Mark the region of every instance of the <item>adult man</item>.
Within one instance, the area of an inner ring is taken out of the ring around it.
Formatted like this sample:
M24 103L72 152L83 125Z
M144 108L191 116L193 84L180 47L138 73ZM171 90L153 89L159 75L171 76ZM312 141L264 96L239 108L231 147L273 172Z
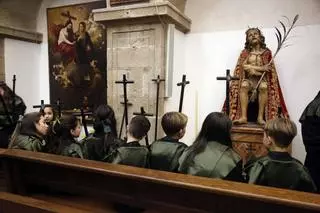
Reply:
M65 24L63 28L61 29L59 33L57 51L61 53L63 64L66 65L75 59L75 55L76 55L74 46L76 42L73 30L73 25L71 20L69 19Z
M269 120L277 116L279 107L281 107L281 110L284 117L288 115L284 101L273 61L271 61L272 57L272 53L266 46L264 37L258 28L251 28L246 31L246 39L245 48L241 53L237 63L234 75L235 76L240 78L240 81L236 81L231 84L230 104L230 116L235 124L244 124L248 122L248 107L250 99L258 102L258 110L256 122L261 125L265 125L265 119ZM265 71L266 73L260 83L259 81ZM257 88L257 93L254 92Z
M26 108L26 106L23 101L22 98L13 93L13 91L7 86L5 82L1 81L0 82L0 94L1 98L0 105L0 148L8 148L9 138L13 132L19 118L19 115L24 115Z
M320 90L315 98L308 105L305 109L300 118L302 136L305 147L306 152L307 152L305 161L304 165L306 166L310 173L318 189L318 193L320 193L320 167L319 163L320 157L320 131L319 133L320 125Z

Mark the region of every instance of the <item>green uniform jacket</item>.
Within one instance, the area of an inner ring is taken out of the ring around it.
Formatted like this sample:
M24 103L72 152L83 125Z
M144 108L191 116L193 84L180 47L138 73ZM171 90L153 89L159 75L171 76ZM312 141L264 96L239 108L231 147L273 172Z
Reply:
M16 149L20 149L37 152L42 152L46 144L46 142L38 137L25 135L18 135L13 143L10 143L9 148Z
M115 150L109 155L104 159L104 161L115 164L120 164L139 167L148 167L149 165L149 151L146 147L142 146L137 142L130 142L119 148Z
M164 137L166 138L161 139L158 141L153 142L151 146L150 147L150 168L164 171L177 172L179 165L179 159L184 151L187 147L187 145L176 140L171 139L168 137Z
M309 192L316 192L316 187L306 168L297 160L291 157L289 153L285 152L270 152L267 156L260 158L253 162L249 162L245 168L245 172L248 174L249 182L250 183L267 186L290 189Z
M64 140L60 142L60 145L58 149L58 154L65 156L74 157L78 158L87 159L87 153L85 148L79 143L73 139L69 139L65 139Z
M93 160L101 161L113 151L126 143L112 135L105 135L99 136L91 135L86 138L85 138L79 143L82 143L85 148L87 149L88 159Z
M242 161L239 155L231 148L227 146L213 141L209 141L203 152L197 154L191 162L183 168L180 166L185 163L184 161L186 157L189 152L190 148L186 149L186 150L183 154L179 160L180 165L179 172L193 175L207 177L238 181L243 181L242 172Z

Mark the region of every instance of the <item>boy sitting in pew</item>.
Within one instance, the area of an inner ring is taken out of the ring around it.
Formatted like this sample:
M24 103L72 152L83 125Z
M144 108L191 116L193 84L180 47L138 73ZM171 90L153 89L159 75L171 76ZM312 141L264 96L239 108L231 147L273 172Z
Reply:
M143 116L139 115L132 118L127 128L127 142L123 146L118 148L109 154L104 160L104 161L115 164L120 164L132 166L143 167L148 167L149 161L149 150L145 147L140 145L139 141L143 139L147 134L150 129L151 124L147 118Z
M260 158L251 163L249 162L245 168L245 172L248 174L249 182L254 184L289 189L310 192L316 192L316 187L306 168L297 160L288 154L288 148L297 133L297 128L294 122L286 118L276 118L267 122L264 129L264 136L263 143L269 151L268 155Z
M187 147L187 145L179 141L185 134L186 127L188 118L185 114L178 112L169 112L164 114L162 118L161 124L164 131L166 135L165 137L157 141L153 142L150 148L151 153L150 160L150 168L165 171L177 172L179 165L179 159L182 154Z

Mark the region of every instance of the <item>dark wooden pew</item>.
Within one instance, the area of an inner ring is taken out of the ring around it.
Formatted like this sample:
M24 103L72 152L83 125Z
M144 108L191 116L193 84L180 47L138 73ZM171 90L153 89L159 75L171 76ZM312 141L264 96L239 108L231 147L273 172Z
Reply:
M1 159L1 153L5 152L7 150L5 149L0 148L0 191L5 191L6 189L5 179L5 175L3 169L3 167Z
M88 213L91 211L87 211L70 207L37 199L32 198L13 194L5 192L0 192L0 212L3 213L40 213L59 212L63 212L84 213Z
M104 208L109 211L113 202L119 202L147 209L147 212L218 212L229 213L240 212L257 212L261 213L280 212L302 212L307 213L320 211L320 195L252 185L186 175L118 165L46 154L17 150L8 150L0 154L5 170L8 190L13 193L24 194L54 202L56 199L65 200L70 199L84 204L89 202L99 210L93 212L103 212ZM37 195L29 189L45 187L47 195ZM55 198L50 192L67 192L71 195L58 196ZM89 204L86 210L92 210Z

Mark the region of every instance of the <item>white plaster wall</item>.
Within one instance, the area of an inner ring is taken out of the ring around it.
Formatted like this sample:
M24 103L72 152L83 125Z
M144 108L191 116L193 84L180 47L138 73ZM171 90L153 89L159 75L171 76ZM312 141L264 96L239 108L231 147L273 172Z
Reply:
M188 122L185 136L180 140L190 145L192 141L197 132L197 126L196 119L198 114L196 111L197 107L196 95L195 96L196 90L193 78L196 73L192 72L187 73L186 64L186 36L181 32L175 29L174 36L174 41L173 68L172 73L173 71L172 88L172 97L165 99L164 112L174 111L178 111L179 107L180 99L181 87L177 87L177 83L182 81L182 77L185 73L187 81L191 81L192 82L185 87L184 95L184 99L182 112L188 116Z
M192 20L192 33L220 31L243 29L247 28L249 26L253 27L270 28L274 27L281 16L293 17L298 13L301 17L298 25L310 25L319 24L320 20L320 0L240 0L187 0L186 10L185 12Z
M284 97L291 117L298 125L299 132L293 143L293 156L304 162L305 154L298 120L304 108L314 97L320 89L319 79L320 75L319 69L320 63L319 41L320 29L320 1L314 0L271 0L267 1L259 0L245 0L241 1L223 0L187 0L186 13L192 20L192 31L186 35L185 48L185 72L190 78L192 86L188 88L188 97L185 101L185 106L193 106L198 93L198 113L194 115L194 110L186 111L190 118L195 121L200 129L203 120L209 112L221 110L225 95L225 83L216 81L217 76L225 75L225 70L230 69L232 73L238 57L244 45L247 26L257 26L261 28L266 38L266 43L273 52L277 44L273 26L278 26L278 20L284 15L292 17L296 14L300 14L300 19L297 27L292 34L291 46L281 51L275 61ZM194 137L188 135L183 139L190 144Z
M38 66L39 58L40 46L37 44L26 42L9 39L5 38L4 42L5 52L5 80L8 86L12 89L12 80L14 73L16 76L16 94L23 98L27 107L27 112L32 112L33 110L32 106L36 104L40 104L39 93L39 83L40 79Z

